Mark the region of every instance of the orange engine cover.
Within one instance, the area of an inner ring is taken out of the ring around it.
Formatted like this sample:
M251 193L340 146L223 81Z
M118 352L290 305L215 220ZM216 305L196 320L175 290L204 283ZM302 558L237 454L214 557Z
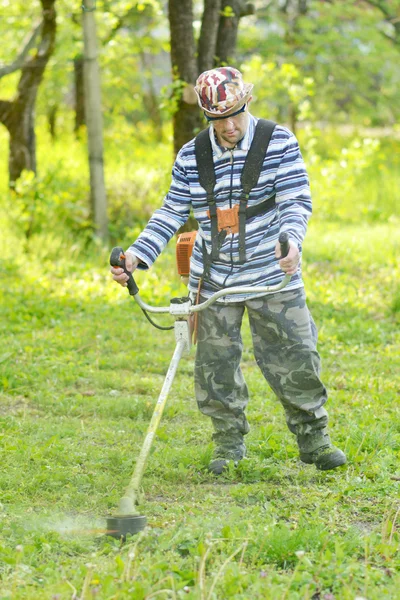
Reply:
M176 255L177 267L179 275L184 276L188 276L190 271L190 259L195 241L197 231L181 233L178 237L176 247Z

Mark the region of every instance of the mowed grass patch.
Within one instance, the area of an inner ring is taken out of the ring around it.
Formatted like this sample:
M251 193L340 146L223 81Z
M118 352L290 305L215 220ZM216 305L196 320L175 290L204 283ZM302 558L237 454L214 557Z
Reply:
M104 535L105 516L114 511L130 477L175 346L173 332L160 332L152 328L128 294L110 281L106 253L61 255L55 260L30 256L28 270L23 258L2 265L0 363L1 487L0 528L1 598L81 598L304 599L399 598L399 463L400 459L398 289L399 273L397 229L391 225L337 228L311 223L305 247L303 267L310 309L319 328L324 380L330 392L329 410L332 438L349 456L347 467L325 474L299 462L295 439L286 428L282 408L261 376L253 358L249 328L245 321L243 369L250 389L248 459L218 480L205 470L212 452L210 423L197 412L192 377L194 350L182 359L150 457L143 482L145 497L139 511L148 518L149 529L124 545ZM137 275L145 301L163 304L171 295L185 294L176 277L172 245L151 272Z

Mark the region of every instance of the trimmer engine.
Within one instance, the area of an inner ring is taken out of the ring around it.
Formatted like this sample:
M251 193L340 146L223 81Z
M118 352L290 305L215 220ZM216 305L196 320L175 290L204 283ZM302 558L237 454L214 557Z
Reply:
M193 231L191 232L187 232L180 234L177 240L176 249L176 256L177 266L178 272L182 279L184 278L188 278L190 270L190 259L195 241L197 231Z

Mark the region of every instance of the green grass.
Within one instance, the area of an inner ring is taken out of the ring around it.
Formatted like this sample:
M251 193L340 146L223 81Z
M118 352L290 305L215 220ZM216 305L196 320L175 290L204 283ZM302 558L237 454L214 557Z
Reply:
M154 331L125 292L110 282L104 251L91 260L68 256L52 261L20 260L2 265L1 378L1 539L2 598L71 598L75 588L77 596L89 598L327 598L354 599L357 595L372 599L399 598L399 460L400 456L398 292L399 273L397 232L391 226L339 229L311 225L306 247L305 270L310 307L320 329L320 349L324 364L324 378L330 391L329 409L333 439L348 452L349 465L337 472L321 473L299 462L293 436L286 430L282 410L256 369L246 324L243 368L253 396L247 411L252 428L248 437L249 459L219 480L204 470L211 452L209 423L196 410L192 383L193 353L182 359L144 478L145 499L140 511L148 517L149 529L123 546L102 534L106 515L114 510L130 477L174 347L173 333ZM173 272L173 248L165 253L151 275L139 275L144 297L150 300L154 288L161 290L159 301L180 291Z
M125 291L112 283L108 269L108 249L87 244L87 236L74 233L75 221L62 237L62 220L24 239L20 208L9 205L4 187L0 215L0 280L0 599L95 599L290 600L394 600L400 597L399 508L400 462L400 293L399 232L394 194L382 208L380 218L362 213L358 222L354 217L358 195L348 209L351 225L345 225L342 217L330 220L327 208L311 222L304 249L304 272L309 305L319 329L319 347L323 362L323 378L331 394L328 406L333 440L348 453L348 466L326 474L299 462L294 438L287 429L282 409L255 366L247 322L244 327L243 370L251 392L248 415L252 430L247 437L248 459L219 479L205 470L212 452L210 423L196 410L192 377L194 351L183 357L155 440L143 482L145 497L139 511L149 519L146 531L123 545L104 535L106 516L114 511L129 480L174 349L173 333L154 330ZM150 272L137 274L143 299L160 304L186 292L175 272L173 243ZM125 246L146 210L144 192L139 200L138 221L117 223L114 233L123 232ZM75 181L71 165L61 171L59 184L72 198ZM115 198L132 188L122 164ZM316 182L317 204L322 202L323 176ZM82 169L82 160L74 150L69 159ZM50 158L54 165L62 154L61 144ZM140 148L135 148L135 160L140 161Z

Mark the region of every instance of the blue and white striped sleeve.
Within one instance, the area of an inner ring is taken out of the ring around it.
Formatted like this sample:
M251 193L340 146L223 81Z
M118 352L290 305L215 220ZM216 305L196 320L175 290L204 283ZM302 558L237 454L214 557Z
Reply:
M312 206L309 181L305 166L296 137L290 131L284 147L281 161L277 171L275 184L276 192L276 200L279 212L280 232L284 231L288 232L290 238L297 242L300 248L307 229L307 223L312 211Z
M129 250L137 256L142 263L138 268L147 269L152 265L176 232L187 220L189 216L191 203L190 188L186 175L184 162L181 150L178 154L172 169L172 180L170 188L164 199L162 207L154 212L147 225L135 242L130 246Z

